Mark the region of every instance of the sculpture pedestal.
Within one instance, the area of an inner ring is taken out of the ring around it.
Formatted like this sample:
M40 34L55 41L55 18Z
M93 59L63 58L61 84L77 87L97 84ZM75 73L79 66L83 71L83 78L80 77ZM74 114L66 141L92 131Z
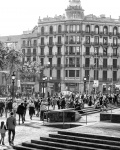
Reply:
M78 121L81 117L81 116L77 111L65 109L60 109L62 110L54 110L47 112L47 120L49 120L49 122L74 122Z

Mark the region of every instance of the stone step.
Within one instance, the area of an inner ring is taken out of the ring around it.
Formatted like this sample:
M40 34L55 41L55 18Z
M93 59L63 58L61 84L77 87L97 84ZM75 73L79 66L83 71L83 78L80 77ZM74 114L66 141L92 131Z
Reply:
M50 141L48 141L49 137L48 140L46 137L46 141L41 140L37 141L38 140L32 140L32 144L33 142L37 144L38 144L42 145L40 144L44 145L48 145L49 147L53 146L57 148L58 149L60 147L65 150L66 148L70 150L70 149L75 150L104 150L106 149L102 149L96 148L98 149L91 147L90 147L79 145L73 145L68 143L68 144L60 142L54 141L56 142ZM106 150L108 150L107 148Z
M17 149L15 150L37 150L39 149L28 147L20 145L16 145L12 147L15 149L13 150ZM44 149L40 149L38 150L42 150Z
M120 138L116 137L105 136L99 135L89 134L83 133L79 133L64 131L58 131L58 134L67 135L80 137L84 137L98 139L107 140L116 141L120 141Z
M49 134L49 137L61 139L68 140L78 141L82 142L80 141L95 143L101 144L105 144L115 146L120 146L120 142L118 141L104 140L92 138L83 137L85 138L81 137L72 136L57 134Z
M26 142L22 143L23 146L30 147L36 149L34 148L38 149L49 150L70 150L66 148L56 147L54 145L52 146L48 144L48 141L47 144L45 143L46 144L40 143L36 140L31 140L31 143Z
M114 146L105 144L97 143L98 144L89 142L81 141L74 140L62 139L47 137L42 137L39 139L47 141L56 142L64 144L67 144L71 146L72 145L78 146L82 146L94 148L100 149L104 150L103 149L115 150L113 149L120 150L120 147L119 146L115 146L114 144Z

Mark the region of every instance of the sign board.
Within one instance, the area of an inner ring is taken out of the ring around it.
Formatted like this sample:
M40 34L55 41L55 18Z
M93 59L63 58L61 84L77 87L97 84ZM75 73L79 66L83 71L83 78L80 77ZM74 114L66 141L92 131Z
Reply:
M93 88L94 87L98 87L99 85L99 81L98 80L94 80Z

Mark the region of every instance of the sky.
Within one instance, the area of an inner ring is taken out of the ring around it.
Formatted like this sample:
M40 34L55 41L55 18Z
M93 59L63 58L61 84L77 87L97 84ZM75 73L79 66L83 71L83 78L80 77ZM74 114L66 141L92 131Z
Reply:
M33 29L36 25L37 25L39 16L40 16L41 19L46 16L53 17L57 14L57 15L61 15L65 14L65 10L69 4L69 0L1 0L0 7L0 36L17 35L24 33L22 32L24 31ZM111 15L112 18L118 19L120 15L120 0L81 0L81 3L82 7L85 11L85 15L93 14L97 16L101 16L99 15L104 14L108 17Z

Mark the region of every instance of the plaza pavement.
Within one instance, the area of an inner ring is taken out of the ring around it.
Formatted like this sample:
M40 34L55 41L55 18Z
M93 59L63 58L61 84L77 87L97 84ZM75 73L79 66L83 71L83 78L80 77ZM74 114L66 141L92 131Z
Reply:
M14 144L16 145L26 141L30 141L32 139L37 139L37 141L40 137L41 136L47 136L51 133L53 133L57 134L57 131L60 130L65 130L73 132L87 133L94 134L95 134L120 137L120 126L119 124L104 122L100 122L99 119L100 114L98 113L89 115L88 117L84 116L81 118L79 123L76 123L81 125L81 126L69 129L60 129L51 127L47 127L43 125L43 121L40 121L39 117L33 116L33 118L34 119L30 120L27 110L26 120L24 124L18 125L18 114L16 118L17 119L16 134ZM10 149L13 147L10 147L8 141L8 136L6 132L5 142L5 146L0 146L0 150ZM112 110L112 113L119 113L120 115L120 109L114 109L116 110ZM6 121L5 115L2 117L0 117L0 122L2 121ZM111 114L111 110L106 113L110 112ZM86 119L87 117L87 121L86 123Z

